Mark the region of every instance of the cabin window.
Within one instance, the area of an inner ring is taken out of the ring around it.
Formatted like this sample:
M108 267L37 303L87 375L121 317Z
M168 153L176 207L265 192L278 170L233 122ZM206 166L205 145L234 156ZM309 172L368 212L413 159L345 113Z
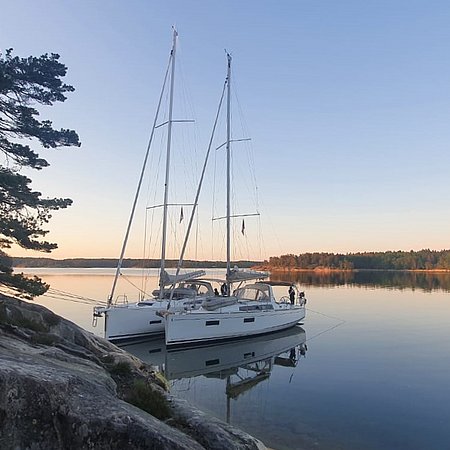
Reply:
M198 295L204 295L209 293L210 292L207 286L203 285L199 285L197 291Z
M154 320L149 322L150 325L155 324L159 324L163 321L161 320Z
M240 300L255 301L265 301L269 300L269 296L268 295L265 291L258 288L250 287L246 287L248 288L243 288L239 289L236 291L236 295Z
M260 290L260 291L257 292L256 299L258 301L267 301L268 299L268 297L266 293Z
M255 318L253 317L249 318L244 318L244 323L254 322L255 320Z
M248 307L247 305L241 306L239 308L240 311L253 311L268 310L273 309L273 305L269 303L269 304L249 305Z
M239 309L241 311L254 311L259 309L259 305L251 305L249 306L240 306Z
M237 289L236 295L238 296L240 300L250 300L248 301L254 300L257 292L253 289L249 288L242 288L238 290Z
M211 321L206 321L206 326L219 325L220 321L218 320L209 320Z
M205 364L207 367L210 366L217 365L221 362L220 361L219 359L212 359L214 360L209 360L205 362Z

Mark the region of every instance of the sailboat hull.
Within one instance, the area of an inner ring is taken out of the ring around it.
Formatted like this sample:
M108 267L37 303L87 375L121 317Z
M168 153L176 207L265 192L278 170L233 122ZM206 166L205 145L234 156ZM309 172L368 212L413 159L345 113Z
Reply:
M166 345L171 347L183 345L191 345L238 338L255 335L268 333L293 327L305 317L305 308L301 305L281 308L277 310L244 312L240 311L220 312L207 312L200 310L184 313L167 315L165 322Z
M142 338L159 335L164 333L164 319L156 314L167 307L167 302L157 302L150 306L144 305L133 304L125 306L107 308L104 312L105 318L105 338L112 342L117 342L131 339Z

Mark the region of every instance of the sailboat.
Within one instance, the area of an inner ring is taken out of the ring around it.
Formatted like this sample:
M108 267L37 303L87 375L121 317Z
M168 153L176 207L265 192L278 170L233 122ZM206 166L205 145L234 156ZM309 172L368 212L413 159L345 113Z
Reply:
M94 319L105 316L105 339L116 342L128 339L143 338L150 336L164 333L164 326L163 319L157 313L171 304L172 310L184 310L199 307L204 297L214 295L211 283L205 280L197 280L206 273L200 270L185 274L180 274L180 269L182 262L182 256L179 261L176 274L172 275L168 274L165 267L166 261L167 231L169 198L169 170L172 134L172 124L176 122L190 122L186 120L173 120L175 62L178 32L174 29L172 47L155 117L130 216L110 295L106 307L94 306ZM161 260L159 279L159 288L153 292L152 296L135 303L118 303L114 301L115 289L121 273L125 252L134 215L155 130L163 125L167 125L166 165L164 187L163 214ZM159 113L170 71L170 78L168 119L165 123L158 125ZM184 240L182 255L185 250L190 228L189 227Z
M295 286L290 286L291 299L281 298L277 300L274 289L277 286L289 286L289 283L264 281L268 276L266 272L242 271L237 267L231 268L231 220L233 216L231 210L231 131L231 55L227 53L227 75L225 83L227 92L227 136L226 140L227 162L227 209L226 213L227 231L227 263L226 282L221 296L207 296L202 302L202 306L193 310L183 311L177 311L169 308L162 315L165 319L165 337L167 346L177 346L204 343L268 333L292 327L304 319L306 299L303 292L299 292ZM257 280L253 284L244 284L251 280Z

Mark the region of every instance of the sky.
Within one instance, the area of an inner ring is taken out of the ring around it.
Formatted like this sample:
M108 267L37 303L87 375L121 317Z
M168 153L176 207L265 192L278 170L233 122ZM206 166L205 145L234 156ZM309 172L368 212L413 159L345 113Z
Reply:
M443 0L382 0L192 1L43 1L3 0L1 4L0 49L14 47L14 54L25 57L54 51L69 70L65 81L76 89L63 104L40 110L42 118L52 119L55 126L77 130L83 147L39 151L52 165L39 172L26 172L33 180L33 188L50 197L71 197L74 206L54 213L47 238L60 246L49 256L13 248L13 256L92 257L118 257L151 128L171 44L173 24L179 32L179 68L184 86L175 99L184 98L187 108L175 110L186 119L195 118L195 132L179 145L189 141L197 147L178 170L197 174L205 153L226 70L225 49L233 54L233 72L238 100L246 136L235 130L236 137L251 137L251 167L237 177L240 182L254 172L257 182L259 220L246 219L244 249L233 256L257 260L288 253L440 249L449 248L450 132L450 3ZM224 259L223 236L215 239L210 231L201 232L202 242L189 257ZM137 225L131 232L140 236L131 240L127 257L142 257L142 227ZM206 230L212 225L206 214L201 224ZM237 221L234 234L239 242L241 222ZM212 209L207 198L202 198L204 211ZM260 236L258 245L249 244L253 234ZM243 186L235 191L238 197L247 190ZM195 159L195 171L186 168ZM158 257L157 245L150 256Z

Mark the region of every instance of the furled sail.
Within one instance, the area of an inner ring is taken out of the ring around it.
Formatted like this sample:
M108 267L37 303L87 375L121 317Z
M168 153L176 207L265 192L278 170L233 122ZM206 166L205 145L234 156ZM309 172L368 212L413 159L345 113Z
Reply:
M186 281L204 276L207 273L203 270L199 270L195 271L182 274L174 275L172 275L164 271L161 277L164 286L170 285L184 281Z
M227 281L231 283L235 282L246 281L251 280L264 279L269 277L269 272L257 271L254 270L240 269L236 266L230 270L230 274L227 277Z

